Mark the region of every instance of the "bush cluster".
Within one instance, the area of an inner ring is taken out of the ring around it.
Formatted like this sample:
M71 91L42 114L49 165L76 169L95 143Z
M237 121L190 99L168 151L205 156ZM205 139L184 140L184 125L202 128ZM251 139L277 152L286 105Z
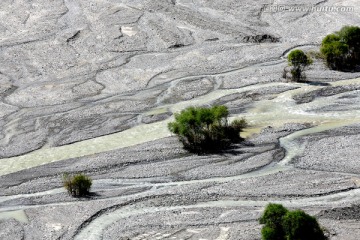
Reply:
M303 72L306 66L310 65L312 62L311 58L306 55L302 50L294 50L289 53L288 58L289 65L291 65L292 66L291 71L292 80L298 82L305 81L306 79L306 77L304 73Z
M185 149L197 153L203 153L217 151L228 147L233 143L239 142L244 139L240 138L240 133L246 126L246 122L244 119L236 120L229 124L228 119L229 113L227 107L223 106L215 106L211 108L199 107L190 107L182 111L179 114L175 114L175 121L168 124L168 127L171 132L177 134Z
M323 240L327 239L315 218L307 214L301 210L290 211L286 209L286 208L279 204L269 204L266 208L263 214L260 219L260 223L265 225L262 229L261 233L263 240Z
M71 196L76 197L80 197L88 195L92 184L92 180L90 178L83 174L78 174L74 175L64 174L63 177L63 184L65 188Z
M345 26L339 31L333 34L328 35L323 39L320 51L324 56L329 67L334 70L350 71L356 68L360 63L360 28L356 26Z

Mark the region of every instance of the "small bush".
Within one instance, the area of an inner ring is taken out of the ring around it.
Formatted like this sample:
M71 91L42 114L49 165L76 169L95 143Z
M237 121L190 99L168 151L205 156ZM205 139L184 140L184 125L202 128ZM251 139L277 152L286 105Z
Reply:
M283 224L284 230L286 234L286 239L291 240L296 240L300 239L309 240L325 240L326 238L316 219L308 214L301 210L294 210L296 211L291 211L286 214L283 218Z
M360 28L356 26L344 26L340 31L333 34L329 34L323 39L320 51L324 56L329 67L334 70L350 71L355 69L360 63Z
M290 52L288 56L288 60L290 64L296 67L301 66L306 66L312 63L311 59L301 50L294 50Z
M265 224L264 228L262 230L262 236L264 240L271 240L284 239L285 233L283 229L282 220L283 222L283 217L287 214L288 210L286 208L279 204L268 204L262 216L259 220L260 224Z
M340 41L345 43L349 45L349 47L355 50L360 51L360 27L356 26L345 26L336 34L340 37Z
M283 234L279 233L276 229L268 226L264 226L261 231L262 237L262 239L267 240L285 240L283 236Z
M262 239L265 240L325 240L327 239L315 218L307 214L301 210L289 211L280 204L268 204L263 214L259 220L260 224L265 224L261 231Z
M289 65L293 66L292 67L290 71L291 72L292 80L297 82L306 80L306 76L303 72L306 66L310 65L312 62L311 58L307 55L301 50L294 50L289 53L288 58ZM285 75L286 77L286 72Z
M228 109L224 106L215 106L211 108L197 107L190 107L182 111L178 114L175 114L175 121L168 124L168 127L171 132L178 135L179 139L183 144L185 149L189 150L191 152L199 153L214 152L228 147L233 143L241 141L240 133L246 125L246 121L244 119L240 120L236 120L230 124L228 122L228 118L229 114Z
M72 176L68 174L64 174L63 177L63 183L65 188L71 196L75 197L79 197L88 195L92 184L92 180L90 178L83 174L79 174L75 175Z

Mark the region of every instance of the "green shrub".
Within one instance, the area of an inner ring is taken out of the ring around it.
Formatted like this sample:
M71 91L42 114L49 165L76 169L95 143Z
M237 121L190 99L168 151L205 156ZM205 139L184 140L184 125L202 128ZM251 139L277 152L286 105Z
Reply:
M312 62L311 58L307 55L301 50L294 50L290 52L288 56L288 61L291 66L292 66L291 70L292 80L295 81L299 82L300 81L305 81L306 78L304 73L303 72L306 66L310 65Z
M241 141L240 133L246 125L246 121L244 119L240 120L236 120L232 123L228 125L228 119L229 113L227 107L223 106L215 106L211 108L197 107L190 107L182 111L178 114L175 114L175 121L168 124L168 127L171 132L178 135L179 139L183 144L184 148L192 152L201 153L216 151L229 147L233 143Z
M324 56L329 67L330 68L336 70L342 70L347 71L355 69L360 63L360 28L356 26L344 26L340 31L333 34L328 35L323 39L320 51Z
M294 210L296 211L291 211L286 214L283 219L283 225L287 240L325 240L326 238L316 219L308 214L301 210Z
M301 50L294 50L290 52L288 56L288 60L290 64L296 67L302 66L306 66L312 63L311 59Z
M262 230L262 234L263 240L280 240L284 239L285 234L282 223L284 217L288 211L286 208L279 204L268 204L262 216L259 220L260 224L265 224L264 228Z
M322 45L321 50L321 52L325 57L328 67L335 70L341 70L347 68L348 57L349 49L348 45L342 42L338 41L333 41L335 42L330 42Z
M262 239L267 240L285 240L283 236L285 236L284 235L280 233L274 228L268 226L264 226L261 231L262 237Z
M75 175L64 174L63 177L63 184L65 188L71 196L75 197L79 197L88 195L92 184L92 180L90 178L83 174L79 174Z
M340 41L345 43L349 45L350 48L357 49L357 51L359 51L360 43L360 27L354 26L345 26L337 33L340 38Z
M330 34L328 35L323 39L322 44L330 44L334 42L339 42L340 40L340 36L339 36L336 34Z
M307 214L301 210L289 211L280 204L268 204L263 214L259 220L260 224L265 224L261 231L262 239L265 240L323 240L327 239L315 218Z

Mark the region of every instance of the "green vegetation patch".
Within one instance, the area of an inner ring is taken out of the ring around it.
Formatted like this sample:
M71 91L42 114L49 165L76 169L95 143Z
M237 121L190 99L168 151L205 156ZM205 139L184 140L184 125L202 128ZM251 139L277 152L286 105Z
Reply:
M360 64L360 28L356 26L344 26L341 30L335 33L327 35L323 40L320 51L324 56L328 66L334 70L348 71L352 71L356 69Z
M231 144L239 142L243 140L240 136L240 132L248 125L244 119L235 120L231 123L228 122L229 112L226 106L215 106L210 108L202 107L190 107L182 111L178 114L175 114L175 121L168 124L168 127L171 132L178 135L179 140L183 143L185 149L189 150L191 152L200 153L213 152L228 148Z
M265 240L326 240L327 238L315 218L307 214L301 210L290 211L284 207L280 204L274 204L270 203L267 206L263 214L259 220L260 224L265 224L261 231L262 239Z
M288 56L288 61L290 66L292 66L291 72L292 80L298 82L305 81L306 79L304 72L305 67L311 64L312 62L311 58L302 51L302 50L297 49L292 51L291 51Z
M71 196L76 197L82 197L88 195L92 184L92 180L87 176L83 174L78 174L74 175L64 174L63 177L63 184L65 188Z

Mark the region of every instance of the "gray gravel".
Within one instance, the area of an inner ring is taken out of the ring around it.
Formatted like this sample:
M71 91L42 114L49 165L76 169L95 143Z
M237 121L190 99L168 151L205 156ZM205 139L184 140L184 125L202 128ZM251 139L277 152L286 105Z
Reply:
M255 134L228 151L217 154L198 156L185 152L175 137L157 139L156 132L152 141L128 147L65 160L18 171L0 177L0 239L8 240L21 239L186 239L251 240L260 239L260 226L257 221L267 202L276 201L292 209L299 208L317 216L320 222L328 231L331 240L355 240L360 235L358 205L360 198L360 173L358 156L360 129L355 123L359 120L358 80L343 85L337 81L358 78L360 73L344 73L328 70L321 59L314 59L314 64L306 70L308 83L292 83L282 78L288 52L295 48L317 52L322 39L325 35L338 30L344 25L358 25L360 21L358 8L353 12L265 12L263 6L270 1L232 0L195 1L183 0L132 0L111 1L89 0L18 1L2 0L0 10L0 164L9 164L10 157L108 135L141 125L160 122L173 117L172 109L192 103L203 105L223 104L229 107L232 116L246 115L254 121ZM92 194L85 198L70 198L62 187L63 172L73 173L84 172L93 178ZM333 129L298 136L287 146L281 145L279 139L325 122L334 124ZM357 6L357 0L304 1L303 4ZM292 119L279 119L271 115L271 106L284 105ZM293 152L297 153L284 167L281 160ZM292 0L283 0L280 4L293 4ZM299 88L300 94L290 95Z

